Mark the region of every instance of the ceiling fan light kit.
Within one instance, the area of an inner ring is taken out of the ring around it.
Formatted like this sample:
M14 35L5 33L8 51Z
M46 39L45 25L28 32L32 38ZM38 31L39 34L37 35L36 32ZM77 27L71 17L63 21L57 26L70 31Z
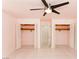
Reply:
M48 14L52 12L53 11L49 8L44 11Z
M49 5L45 0L41 0L45 7L43 8L30 9L31 11L36 10L44 10L44 12L43 16L46 16L44 15L54 12L52 13L61 14L59 12L55 10L56 8L69 4L69 2L59 3L61 4L53 5L51 6L50 2Z

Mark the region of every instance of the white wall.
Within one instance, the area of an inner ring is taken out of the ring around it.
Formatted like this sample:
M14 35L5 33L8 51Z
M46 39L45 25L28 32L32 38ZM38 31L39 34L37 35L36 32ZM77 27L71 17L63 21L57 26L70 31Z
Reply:
M2 42L3 46L2 47L3 53L3 57L8 57L15 49L15 25L16 21L15 23L16 18L12 16L13 15L6 13L8 12L3 11L2 17L4 18L2 20L3 26L2 30L3 29L2 37L3 36Z
M22 46L34 46L34 30L30 31L32 30L21 30L21 38L22 44L21 42Z

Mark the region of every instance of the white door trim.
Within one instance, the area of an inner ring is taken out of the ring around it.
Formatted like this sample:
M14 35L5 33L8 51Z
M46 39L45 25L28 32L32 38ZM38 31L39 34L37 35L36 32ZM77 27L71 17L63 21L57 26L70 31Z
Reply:
M40 48L40 19L18 19L17 23L16 24L16 49L22 48L21 47L21 28L20 24L35 24L35 28L34 39L34 48Z
M74 21L72 20L67 20L69 19L66 20L62 19L64 20L60 19L57 19L59 20L55 19L53 20L52 18L52 37L51 48L55 48L55 38L54 40L55 34L55 24L70 24L70 35L69 46L72 48L74 48L74 43L75 45L74 40L75 40L74 37Z

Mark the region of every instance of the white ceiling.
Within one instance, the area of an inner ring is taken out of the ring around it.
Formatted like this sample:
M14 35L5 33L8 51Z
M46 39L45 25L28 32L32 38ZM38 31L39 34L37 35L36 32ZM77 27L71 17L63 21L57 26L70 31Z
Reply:
M19 18L40 18L44 16L42 16L44 12L43 10L39 11L31 11L28 9L33 8L37 8L44 7L43 2L42 4L41 0L3 0L3 10ZM49 17L56 18L76 18L76 8L77 10L76 5L76 0L46 0L47 2L53 4L51 5L57 4L68 1L71 2L69 3L71 4L55 9L61 13L60 15L59 15L52 13L48 15L45 16L45 18L51 18Z

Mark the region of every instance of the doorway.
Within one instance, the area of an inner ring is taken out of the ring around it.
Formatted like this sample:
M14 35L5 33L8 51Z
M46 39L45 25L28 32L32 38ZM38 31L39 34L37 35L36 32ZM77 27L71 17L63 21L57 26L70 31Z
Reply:
M35 30L35 25L33 24L21 24L21 47L30 47L34 48L34 40L35 34L34 36Z
M34 27L30 30L26 30L29 32L34 32L34 40L31 42L35 43L33 44L34 48L40 48L40 19L23 19L21 20L20 18L18 21L17 19L16 28L16 47L15 45L16 49L17 49L21 48L22 44L21 37L21 30L22 32L21 27L22 23L24 25L22 26L29 25ZM29 34L29 36L30 36L30 35Z
M69 47L70 34L70 24L55 24L55 44L56 48L58 46L64 46Z

